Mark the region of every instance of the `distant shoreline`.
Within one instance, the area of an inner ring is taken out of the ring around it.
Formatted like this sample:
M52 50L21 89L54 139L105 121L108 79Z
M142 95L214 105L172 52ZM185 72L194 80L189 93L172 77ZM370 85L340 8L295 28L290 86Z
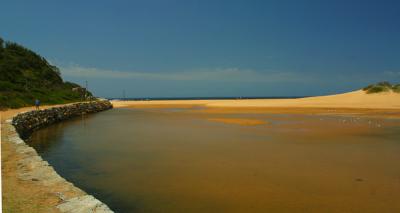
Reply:
M116 108L122 108L126 107L131 108L141 108L162 107L171 108L178 106L182 107L199 106L210 108L216 107L229 108L319 108L368 109L385 109L400 110L400 93L387 92L372 94L366 94L365 91L358 90L356 91L341 94L322 96L298 98L293 98L255 99L207 99L183 100L179 99L171 100L115 100L111 101Z
M261 113L284 114L294 114L349 115L366 116L392 118L400 118L400 93L387 92L372 94L367 94L361 90L351 92L335 95L299 98L273 99L247 99L191 100L148 100L144 101L138 100L131 101L117 100L111 101L115 108L137 108L141 109L168 108L182 108L190 110L196 110L200 113L249 113L254 114Z
M143 101L164 100L238 100L245 99L243 100L254 99L296 99L301 98L312 97L314 96L248 96L238 97L228 96L224 97L223 96L219 97L154 97L126 98L107 98L108 100L115 101Z

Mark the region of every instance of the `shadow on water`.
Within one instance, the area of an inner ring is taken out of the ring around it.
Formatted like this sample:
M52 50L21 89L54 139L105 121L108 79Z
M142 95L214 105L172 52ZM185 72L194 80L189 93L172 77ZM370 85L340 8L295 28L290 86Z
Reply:
M76 117L64 122L55 123L49 127L41 129L28 137L27 143L34 148L40 154L44 154L48 152L50 148L56 149L58 145L59 147L64 141L64 129L69 127L73 125L77 128L86 128L86 120L89 115L83 115L80 117Z
M85 180L81 180L78 174L84 172L92 178L101 177L101 171L92 170L82 166L81 162L85 157L84 155L76 158L71 156L77 151L74 146L73 142L76 138L75 137L83 136L86 134L90 134L89 131L93 133L93 128L88 128L88 119L92 119L98 114L90 114L70 119L70 120L54 124L48 127L40 129L32 134L27 140L27 143L35 149L44 159L48 161L61 176L72 182L78 187L99 199L116 212L135 212L138 210L134 202L127 203L122 201L107 190L103 190L90 186L90 183L85 182Z

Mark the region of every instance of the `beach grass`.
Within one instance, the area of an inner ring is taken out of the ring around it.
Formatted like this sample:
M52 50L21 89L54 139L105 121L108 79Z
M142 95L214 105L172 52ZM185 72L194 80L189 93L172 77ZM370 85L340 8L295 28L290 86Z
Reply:
M362 89L368 94L384 92L388 92L392 91L398 93L400 93L400 84L392 85L391 83L384 81L386 82L380 82L376 84L372 84Z

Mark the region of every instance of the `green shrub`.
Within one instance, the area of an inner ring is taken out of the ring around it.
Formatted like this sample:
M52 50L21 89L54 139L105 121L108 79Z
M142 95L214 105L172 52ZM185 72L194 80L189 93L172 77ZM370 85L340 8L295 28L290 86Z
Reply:
M391 84L391 83L384 81L386 82L380 82L376 84L372 84L362 89L368 94L374 93L387 92L391 91L396 92L400 92L400 84L394 85Z
M48 63L47 60L34 52L18 44L11 42L5 42L0 37L0 108L15 108L34 105L34 99L39 99L42 104L59 104L80 101L81 99L83 89L76 91L72 91L72 88L80 87L79 85L69 82L63 82L58 68Z
M377 83L378 87L379 86L390 88L392 87L391 83L390 83L386 81L382 82Z
M400 93L400 84L396 84L398 85L393 85L392 90L397 93Z

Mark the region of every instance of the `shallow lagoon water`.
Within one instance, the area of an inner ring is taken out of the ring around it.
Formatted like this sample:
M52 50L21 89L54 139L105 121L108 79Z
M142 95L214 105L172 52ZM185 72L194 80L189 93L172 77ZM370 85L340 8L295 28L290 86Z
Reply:
M77 118L42 129L33 134L29 143L65 178L104 202L117 212L400 212L400 121L395 119L324 115L252 114L241 113L219 114L201 113L201 109L196 110L178 109L113 109L113 110ZM265 124L250 126L217 122L211 118L255 119L265 121Z

